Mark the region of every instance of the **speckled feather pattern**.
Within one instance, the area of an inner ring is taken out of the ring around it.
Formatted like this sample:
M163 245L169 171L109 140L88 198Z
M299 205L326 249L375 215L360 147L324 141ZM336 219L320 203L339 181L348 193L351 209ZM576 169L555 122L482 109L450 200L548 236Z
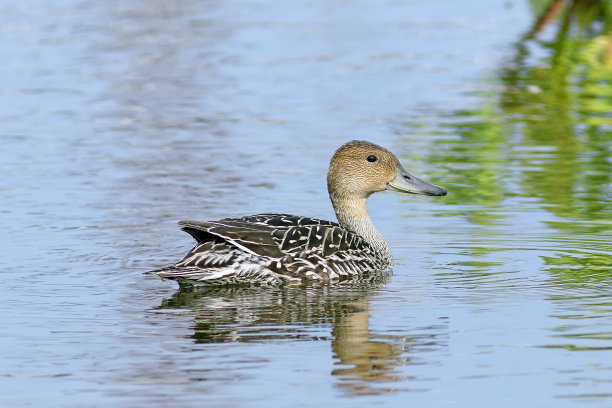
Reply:
M197 245L179 262L173 266L155 271L160 277L175 279L182 283L203 284L259 283L270 284L302 280L339 281L355 278L388 267L390 263L381 257L357 234L329 221L285 214L260 214L238 218L229 218L211 222L193 221L181 221L180 226L198 241Z

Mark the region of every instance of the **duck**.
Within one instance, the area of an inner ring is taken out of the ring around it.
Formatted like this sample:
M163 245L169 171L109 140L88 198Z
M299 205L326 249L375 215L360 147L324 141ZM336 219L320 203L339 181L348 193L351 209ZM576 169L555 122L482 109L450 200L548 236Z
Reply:
M370 142L353 140L344 144L336 150L330 161L327 177L328 192L338 222L302 216L278 213L265 213L213 221L184 220L179 222L180 228L195 238L196 244L182 260L170 266L149 272L165 279L175 280L182 286L249 284L272 285L310 281L333 282L366 278L377 272L390 269L393 265L393 255L387 242L371 221L367 211L367 198L374 193L389 190L405 193L444 197L448 193L445 188L422 180L409 173L389 150Z

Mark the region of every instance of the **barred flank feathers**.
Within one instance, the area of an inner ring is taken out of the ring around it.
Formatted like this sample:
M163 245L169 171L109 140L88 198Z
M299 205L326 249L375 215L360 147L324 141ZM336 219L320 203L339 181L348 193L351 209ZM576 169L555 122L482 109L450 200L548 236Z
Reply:
M355 278L388 267L388 263L381 257L357 234L329 221L283 214L259 214L240 218L228 218L212 222L190 221L181 221L179 225L199 242L180 262L172 266L151 272L161 277L176 280L180 283L199 285L206 284L213 285L239 283L277 284L285 282L305 280L338 281Z

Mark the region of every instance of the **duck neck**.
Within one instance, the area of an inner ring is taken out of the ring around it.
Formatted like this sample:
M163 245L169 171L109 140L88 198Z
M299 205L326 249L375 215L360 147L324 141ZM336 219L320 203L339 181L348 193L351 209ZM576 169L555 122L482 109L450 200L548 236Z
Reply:
M332 197L332 202L339 224L345 228L355 232L363 238L382 258L389 265L393 265L393 257L390 248L384 238L376 228L369 217L366 207L367 198L349 199L340 199Z

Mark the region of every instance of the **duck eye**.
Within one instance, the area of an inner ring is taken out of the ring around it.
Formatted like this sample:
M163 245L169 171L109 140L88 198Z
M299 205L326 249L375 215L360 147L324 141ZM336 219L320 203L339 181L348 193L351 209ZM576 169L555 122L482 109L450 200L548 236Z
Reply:
M369 155L367 158L367 161L371 162L375 162L379 159L377 157L373 155Z

